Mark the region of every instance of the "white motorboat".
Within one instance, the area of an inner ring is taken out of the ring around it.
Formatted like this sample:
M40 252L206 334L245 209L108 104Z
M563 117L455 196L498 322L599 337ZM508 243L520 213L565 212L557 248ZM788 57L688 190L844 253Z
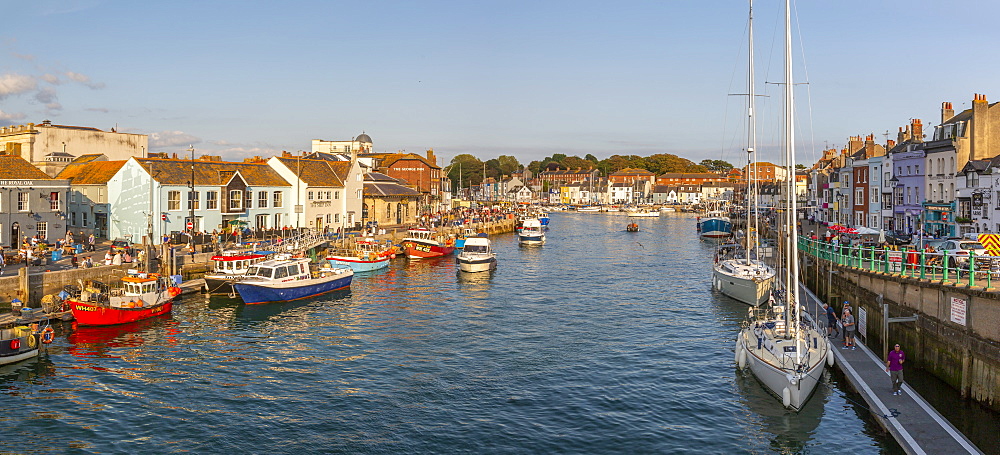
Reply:
M482 272L495 270L497 266L496 256L492 249L490 240L484 235L467 238L465 242L465 246L462 252L458 255L456 260L462 272Z
M797 411L801 410L813 393L826 365L833 365L832 347L825 335L803 310L799 297L798 266L797 233L794 228L797 217L796 197L786 197L787 205L782 223L793 228L784 230L784 243L794 246L785 250L784 275L779 282L779 289L771 295L771 309L752 307L748 308L748 317L736 340L736 362L739 368L747 367L768 390L780 398L784 407ZM792 77L790 0L785 1L785 81L784 85L785 107L784 143L785 165L794 172L795 164ZM785 194L795 194L794 179L786 181ZM753 35L750 27L750 68L753 69L752 58Z
M539 245L544 244L546 237L543 229L538 219L526 219L523 223L522 227L518 232L519 243L526 245Z
M670 213L675 212L675 208L671 206L665 206L663 207L662 207L658 210L662 213Z
M635 211L627 212L628 217L660 217L660 211L646 210L637 210Z

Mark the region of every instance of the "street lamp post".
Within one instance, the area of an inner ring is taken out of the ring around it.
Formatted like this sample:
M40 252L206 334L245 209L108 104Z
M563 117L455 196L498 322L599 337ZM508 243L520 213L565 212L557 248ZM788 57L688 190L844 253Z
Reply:
M195 150L191 144L187 150L190 154L190 168L191 172L190 187L188 198L189 211L190 213L189 218L190 228L188 229L189 239L189 245L193 253L194 246L193 233L194 235L195 207L195 161L194 154Z

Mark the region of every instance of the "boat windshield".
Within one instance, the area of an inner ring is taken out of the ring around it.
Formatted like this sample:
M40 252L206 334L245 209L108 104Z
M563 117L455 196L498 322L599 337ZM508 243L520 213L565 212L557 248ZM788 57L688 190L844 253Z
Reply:
M488 248L483 245L466 245L464 251L468 253L488 253Z

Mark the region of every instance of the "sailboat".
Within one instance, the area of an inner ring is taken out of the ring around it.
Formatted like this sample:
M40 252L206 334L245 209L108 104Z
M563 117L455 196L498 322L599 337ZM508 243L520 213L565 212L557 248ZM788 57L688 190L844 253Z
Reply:
M759 258L759 251L757 247L757 214L755 209L756 195L756 181L750 176L757 173L747 172L747 233L744 237L744 245L724 244L718 248L713 271L713 286L725 295L752 306L758 306L767 301L771 293L776 271ZM748 28L749 39L748 64L747 142L748 166L756 166L756 136L753 38L752 16Z
M784 243L785 263L778 290L771 295L771 308L749 307L746 321L736 340L736 363L740 369L748 367L757 379L772 393L780 398L784 407L799 412L813 393L827 364L833 365L832 348L824 333L805 315L799 302L798 258L796 225L797 211L794 188L794 178L787 181L787 206L784 223L777 223L785 229L779 233ZM791 54L791 27L790 0L785 0L784 127L784 145L785 163L789 170L794 170L795 160L794 148L793 85Z

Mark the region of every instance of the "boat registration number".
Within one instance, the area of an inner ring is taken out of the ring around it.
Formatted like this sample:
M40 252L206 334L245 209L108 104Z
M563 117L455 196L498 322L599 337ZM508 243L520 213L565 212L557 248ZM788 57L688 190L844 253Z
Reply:
M413 244L413 249L423 252L431 252L431 248L427 246L415 244L414 246Z
M93 307L75 306L74 309L80 311L98 311L98 308Z

